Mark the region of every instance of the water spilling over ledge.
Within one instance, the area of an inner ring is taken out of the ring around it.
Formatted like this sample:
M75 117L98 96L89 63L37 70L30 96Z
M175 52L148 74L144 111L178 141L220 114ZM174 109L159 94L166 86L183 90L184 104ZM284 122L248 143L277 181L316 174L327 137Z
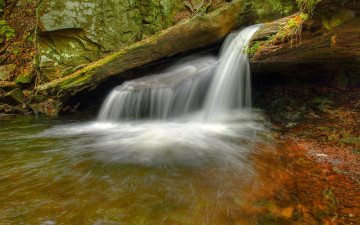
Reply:
M42 134L46 136L69 137L76 136L77 140L72 142L71 148L75 151L93 153L97 159L108 163L135 164L145 166L168 167L177 166L200 167L211 165L215 165L226 168L239 167L251 174L251 163L247 159L254 151L253 146L262 139L257 136L265 132L263 119L259 113L251 110L250 73L247 57L247 48L249 41L260 25L256 25L244 29L238 33L230 35L223 45L219 59L212 56L195 56L184 59L162 73L126 82L113 90L106 99L100 111L97 122L88 124L81 124L74 126L62 126L53 128Z
M245 28L237 34L231 34L225 41L221 51L219 59L208 56L187 59L185 62L179 63L175 66L160 74L150 76L127 82L113 90L105 101L101 109L99 116L99 121L114 121L124 119L137 119L141 118L160 119L166 119L177 116L182 116L194 111L201 111L205 120L209 121L224 117L228 113L233 109L248 108L251 106L251 96L250 69L247 56L248 54L248 44L253 34L258 30L261 25L256 25Z

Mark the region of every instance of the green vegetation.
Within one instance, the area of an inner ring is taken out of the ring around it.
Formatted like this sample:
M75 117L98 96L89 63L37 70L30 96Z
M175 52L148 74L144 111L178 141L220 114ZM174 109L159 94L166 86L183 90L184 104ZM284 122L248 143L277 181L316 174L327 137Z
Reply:
M303 23L308 19L308 15L306 14L301 14L296 16L291 19L284 25L280 27L280 31L277 33L275 38L281 40L281 43L290 42L291 44L296 43L301 39L301 35L303 27Z
M260 41L256 41L251 47L250 50L249 54L250 52L250 55L254 55L261 46L261 42Z
M14 36L15 38L15 29L11 28L10 25L8 25L6 20L0 20L0 26L1 24L0 33L1 36L5 36L6 37L6 41L11 40Z
M309 14L313 14L314 9L317 4L318 3L322 0L297 0L299 6L302 11L307 13Z

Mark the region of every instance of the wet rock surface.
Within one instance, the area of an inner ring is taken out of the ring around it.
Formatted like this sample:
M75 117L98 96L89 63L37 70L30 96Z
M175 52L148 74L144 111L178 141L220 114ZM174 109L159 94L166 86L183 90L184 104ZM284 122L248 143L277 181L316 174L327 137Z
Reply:
M321 25L317 25L310 19L306 20L307 15L297 14L296 15L266 24L254 37L252 44L252 56L251 61L252 71L256 73L266 73L273 74L278 73L289 76L293 74L300 75L306 75L317 74L330 75L334 73L348 72L349 73L360 71L360 57L358 49L360 49L360 17L346 17L348 20L342 20L340 24L330 26L328 30Z

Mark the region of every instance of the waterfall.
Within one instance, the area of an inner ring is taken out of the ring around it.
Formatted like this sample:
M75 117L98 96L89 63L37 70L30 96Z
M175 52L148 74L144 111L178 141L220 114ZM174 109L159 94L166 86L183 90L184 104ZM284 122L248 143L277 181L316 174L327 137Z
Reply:
M172 117L184 115L190 112L200 109L205 98L210 81L218 63L215 57L208 56L202 57L192 57L185 60L168 69L163 73L142 78L126 82L114 89L107 97L100 111L98 119L104 121L108 120L115 121L121 119L139 119L143 118L160 119L164 119Z
M227 112L234 108L251 108L251 89L250 66L248 60L248 46L252 36L259 29L261 25L255 25L243 29L237 34L230 34L224 44L221 51L219 59L220 62L217 68L206 99L204 110L206 120L213 120L219 118Z
M249 42L253 34L259 29L260 25L255 25L246 28L236 34L230 34L223 44L219 58L208 56L203 56L193 57L177 64L161 73L130 81L125 82L121 85L115 88L108 96L103 104L98 117L99 121L114 121L124 119L139 119L143 118L158 119L167 119L182 116L197 111L201 112L203 119L209 121L218 119L233 109L238 108L247 108L251 107L251 97L250 70L247 56Z

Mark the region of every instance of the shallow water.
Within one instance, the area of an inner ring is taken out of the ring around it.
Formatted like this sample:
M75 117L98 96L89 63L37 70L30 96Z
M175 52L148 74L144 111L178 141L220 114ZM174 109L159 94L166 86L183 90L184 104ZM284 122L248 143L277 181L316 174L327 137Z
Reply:
M227 223L223 215L235 201L241 201L242 189L253 185L257 175L250 158L261 151L255 146L262 141L260 137L266 134L259 115L247 113L234 113L229 121L209 124L194 121L190 122L178 121L145 121L114 123L90 122L74 122L70 120L54 120L30 118L1 118L0 142L2 146L0 152L0 185L1 194L0 221L19 223L66 224L72 223L83 224L107 224L115 221L124 224L206 224Z
M144 121L109 124L94 122L88 119L80 121L76 118L66 118L53 120L27 117L0 117L0 210L0 224L324 224L325 221L340 217L327 194L332 187L327 187L327 177L321 184L315 179L322 170L302 157L297 157L288 149L280 148L272 141L261 114L253 113L235 113L222 123L204 124L200 122L168 121Z

